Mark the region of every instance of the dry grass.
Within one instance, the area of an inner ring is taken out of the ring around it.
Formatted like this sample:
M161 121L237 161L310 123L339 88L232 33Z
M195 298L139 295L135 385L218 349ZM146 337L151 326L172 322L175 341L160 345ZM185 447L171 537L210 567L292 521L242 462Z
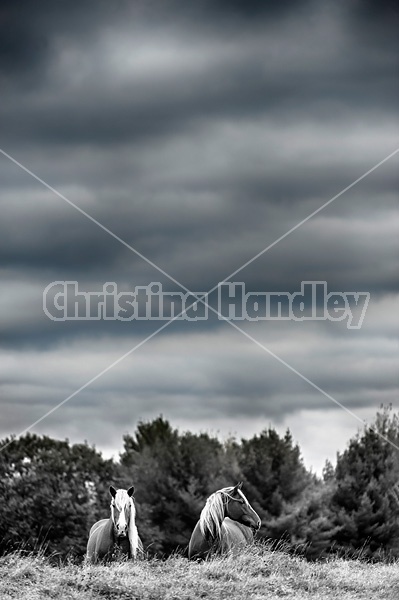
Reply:
M272 600L284 598L291 600L350 600L354 599L369 600L399 600L399 564L369 564L357 561L332 560L324 563L308 563L298 557L291 557L280 551L272 552L263 546L253 546L237 558L230 556L201 563L190 562L178 555L163 561L155 560L115 563L108 566L69 565L54 567L42 556L23 556L16 553L0 558L0 598L7 600L41 600L45 599L66 600L135 600L196 600L201 599L258 600L263 599Z

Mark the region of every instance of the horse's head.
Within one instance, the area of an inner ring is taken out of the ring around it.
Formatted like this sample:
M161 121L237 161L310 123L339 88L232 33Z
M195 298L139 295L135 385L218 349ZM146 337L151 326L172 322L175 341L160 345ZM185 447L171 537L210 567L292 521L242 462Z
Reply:
M225 498L225 515L231 519L249 527L256 532L261 527L261 521L258 515L251 506L241 490L242 482L240 482L229 491L225 488L223 491Z
M129 528L129 524L131 520L135 521L135 506L133 497L134 489L134 485L127 490L121 489L116 490L113 486L110 486L109 490L112 497L111 504L111 517L113 524L115 534L117 538L124 538L128 536Z

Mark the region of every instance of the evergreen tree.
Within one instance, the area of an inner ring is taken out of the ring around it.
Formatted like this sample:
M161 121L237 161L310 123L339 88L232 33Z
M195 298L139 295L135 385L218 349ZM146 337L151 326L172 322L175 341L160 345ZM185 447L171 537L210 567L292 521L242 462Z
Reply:
M18 439L7 439L2 441L2 445L9 444L0 454L0 495L2 499L3 509L0 514L0 551L21 547L28 549L44 547L50 552L55 552L64 555L70 551L81 556L85 551L88 531L90 527L101 515L107 483L115 472L115 465L110 461L104 461L99 453L85 444L69 445L68 441L58 441L45 436L27 435Z
M241 440L240 465L250 495L263 510L266 516L278 517L281 513L285 502L291 502L298 498L310 481L310 476L304 467L298 446L293 443L291 434L288 430L282 439L274 429L270 428L248 440Z
M332 549L332 539L338 528L333 521L334 515L330 507L331 496L334 489L335 482L332 478L325 482L314 477L296 501L289 503L284 503L283 509L280 516L267 522L267 529L271 538L278 540L284 540L288 547L296 553L302 553L310 560L326 557Z
M121 455L121 463L126 473L134 483L136 488L136 497L138 506L137 525L146 547L153 551L169 552L178 546L186 544L184 516L181 510L181 502L179 494L184 471L179 445L180 441L178 431L172 428L168 421L161 416L151 422L139 422L134 436L124 435L124 451Z
M399 479L399 415L392 414L392 409L386 409L382 412L378 413L374 424L365 428L362 434L351 440L346 451L338 457L336 472L336 488L333 494L331 506L335 514L335 523L339 528L333 538L338 546L353 554L359 553L376 559L381 553L399 556L399 503L395 493Z
M136 496L140 518L138 527L145 543L153 551L169 553L177 547L183 548L187 546L192 531L208 496L216 490L236 482L238 464L236 459L232 469L228 463L226 447L217 440L205 433L195 434L188 432L180 434L161 416L151 422L139 423L134 436L126 435L124 439L124 451L121 456L121 462L126 472L135 483L137 490ZM230 446L229 451L232 457L235 451Z

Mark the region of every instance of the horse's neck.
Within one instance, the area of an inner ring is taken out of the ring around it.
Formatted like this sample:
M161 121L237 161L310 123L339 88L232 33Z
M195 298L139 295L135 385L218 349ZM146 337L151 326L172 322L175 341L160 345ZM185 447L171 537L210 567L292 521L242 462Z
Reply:
M204 531L205 537L210 543L216 542L220 540L222 536L222 530L224 519L224 517L216 522L215 518L211 523L208 523Z
M113 539L111 540L115 541L115 533L114 524L111 516L108 520L109 521L105 522L106 531L107 529L109 536Z
M133 558L136 558L139 547L139 540L138 531L135 522L135 518L130 519L128 529L128 542L130 547L130 551ZM111 516L108 520L107 526L109 529L109 534L113 542L119 543L115 534L114 526Z
M215 541L220 539L221 535L221 529L225 516L225 508L220 499L211 497L207 502L207 504L201 516L201 531L206 539Z
M248 527L238 522L226 517L222 527L223 537L229 537L236 542L243 541L250 543L254 538L252 530Z

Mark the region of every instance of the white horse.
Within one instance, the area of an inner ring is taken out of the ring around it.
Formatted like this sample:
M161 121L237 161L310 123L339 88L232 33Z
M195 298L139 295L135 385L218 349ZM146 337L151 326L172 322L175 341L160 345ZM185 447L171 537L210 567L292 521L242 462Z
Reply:
M137 530L135 519L136 513L135 504L133 496L134 490L133 486L127 490L123 489L116 490L112 485L109 489L112 498L110 507L111 509L111 516L107 519L103 519L97 522L91 527L87 547L87 558L90 562L95 563L102 560L110 560L115 552L129 558L135 559L143 554L143 546Z

